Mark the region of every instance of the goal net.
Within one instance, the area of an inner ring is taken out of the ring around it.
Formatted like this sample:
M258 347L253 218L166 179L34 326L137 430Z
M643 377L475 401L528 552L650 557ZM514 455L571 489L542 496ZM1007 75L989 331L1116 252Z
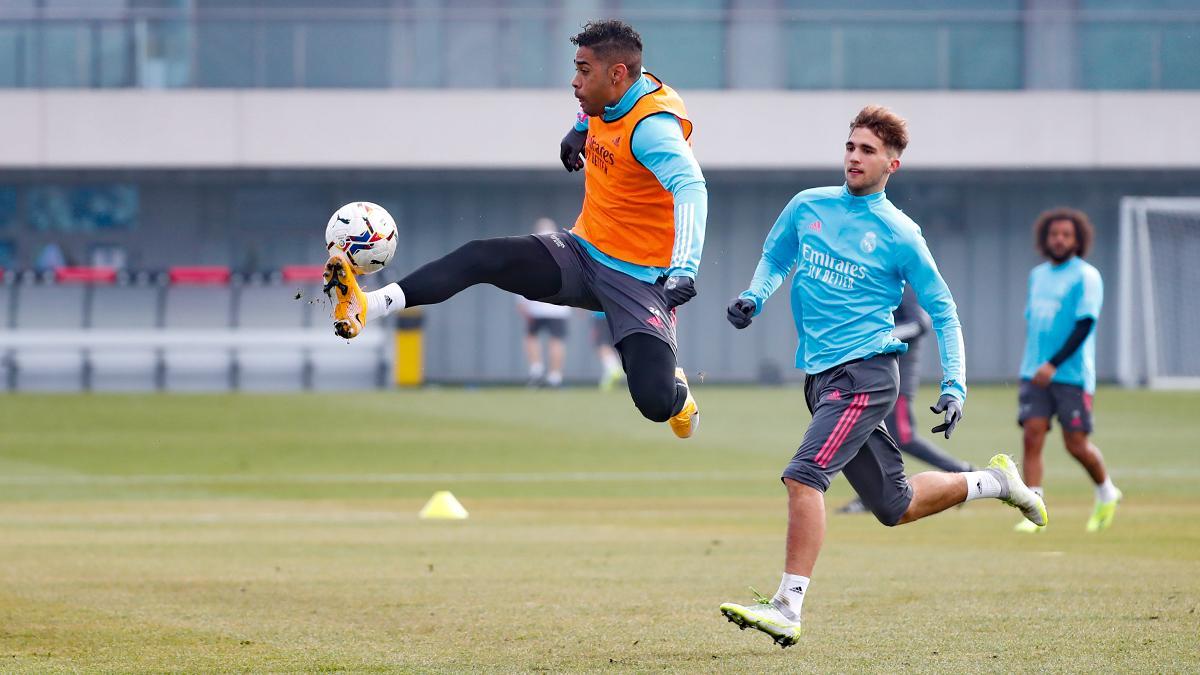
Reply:
M1124 197L1121 204L1120 240L1119 332L1119 379L1123 385L1166 389L1175 388L1200 389L1200 198Z

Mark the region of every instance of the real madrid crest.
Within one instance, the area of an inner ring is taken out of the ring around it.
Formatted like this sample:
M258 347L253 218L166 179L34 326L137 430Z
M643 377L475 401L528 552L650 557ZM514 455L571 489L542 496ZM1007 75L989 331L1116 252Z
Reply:
M877 238L875 232L867 232L860 242L860 248L863 253L869 254L874 252L877 247Z

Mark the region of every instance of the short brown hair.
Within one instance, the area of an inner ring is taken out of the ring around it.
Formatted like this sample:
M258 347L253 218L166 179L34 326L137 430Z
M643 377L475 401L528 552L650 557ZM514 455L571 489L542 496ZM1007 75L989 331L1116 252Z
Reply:
M905 150L909 141L906 120L885 106L877 105L868 105L862 109L850 124L850 133L859 127L864 127L870 130L883 141L884 145L899 155Z
M1090 249L1094 236L1094 228L1088 216L1080 210L1064 207L1059 207L1045 211L1039 215L1034 225L1035 244L1038 251L1045 257L1050 258L1047 243L1050 226L1054 221L1065 220L1072 222L1075 230L1076 246L1075 255L1081 258L1086 257Z

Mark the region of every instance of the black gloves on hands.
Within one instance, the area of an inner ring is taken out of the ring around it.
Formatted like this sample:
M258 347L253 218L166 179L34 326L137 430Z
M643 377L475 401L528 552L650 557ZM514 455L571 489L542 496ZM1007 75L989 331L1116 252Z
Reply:
M750 325L757 306L753 300L742 298L737 298L727 307L727 319L736 329L744 329Z
M682 276L672 276L667 279L664 286L664 293L666 297L668 309L676 307L687 302L695 296L696 292L693 278Z
M560 143L560 158L568 173L584 169L584 160L582 156L586 142L587 136L587 131L578 131L573 126Z
M943 432L946 439L950 438L957 425L963 416L961 404L957 399L949 395L942 394L935 406L931 406L931 411L935 413L944 413L944 422L932 428L933 433Z

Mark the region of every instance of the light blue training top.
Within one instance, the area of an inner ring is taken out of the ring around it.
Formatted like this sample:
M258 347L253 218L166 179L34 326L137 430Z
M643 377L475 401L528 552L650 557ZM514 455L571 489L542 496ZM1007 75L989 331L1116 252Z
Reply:
M663 276L684 276L695 278L703 249L707 212L707 194L705 180L684 135L679 121L670 113L659 113L646 118L637 126L630 142L633 155L644 166L653 173L663 187L673 194L675 219L675 246L669 268L640 265L617 259L604 253L582 238L576 237L593 258L605 265L651 284ZM604 120L614 120L629 112L642 96L653 91L658 85L643 74L614 106L606 106L603 115ZM575 130L587 131L587 116L581 113L576 118Z
M1097 269L1077 256L1061 264L1043 263L1031 270L1025 316L1027 323L1027 334L1020 372L1021 379L1031 379L1039 366L1048 361L1065 343L1080 319L1091 318L1098 321L1103 301L1103 284L1101 275ZM1095 363L1095 329L1094 327L1079 348L1058 367L1052 381L1082 387L1087 393L1094 393L1096 384Z
M908 350L907 345L893 336L893 312L900 303L906 282L912 285L921 306L930 314L939 344L943 374L940 391L964 402L966 390L963 340L956 305L928 249L918 225L888 201L884 192L856 197L844 186L808 189L796 195L783 210L765 240L762 256L748 290L739 296L754 300L758 314L764 303L796 267L791 288L791 303L799 341L795 366L812 375L849 361Z

